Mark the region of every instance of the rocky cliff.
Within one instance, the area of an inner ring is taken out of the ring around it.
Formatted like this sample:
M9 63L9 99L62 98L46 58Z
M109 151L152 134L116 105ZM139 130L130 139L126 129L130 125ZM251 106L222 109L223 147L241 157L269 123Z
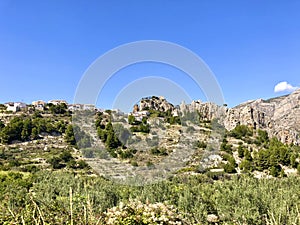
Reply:
M213 103L207 103L199 101L194 101L190 104L183 103L176 107L169 103L163 98L154 97L140 100L140 108L144 110L151 109L162 111L172 110L173 114L183 115L188 112L198 111L202 118L202 119L211 120L215 118L219 119L219 122L223 124L227 130L233 129L236 125L241 124L246 125L255 129L262 129L267 131L270 136L275 136L284 143L289 143L300 144L300 88L291 94L267 100L259 99L243 103L233 108L228 108L224 106L219 106Z
M139 107L141 111L146 110L152 109L160 111L166 111L170 110L172 111L174 110L174 106L170 103L163 97L159 97L153 96L152 97L142 98L140 102L140 107Z

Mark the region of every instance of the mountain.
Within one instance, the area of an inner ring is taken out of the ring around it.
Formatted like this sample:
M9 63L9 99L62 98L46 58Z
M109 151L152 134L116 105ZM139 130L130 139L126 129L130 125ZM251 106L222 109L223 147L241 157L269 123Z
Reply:
M207 120L218 119L220 123L224 125L227 130L232 130L238 125L246 125L255 129L262 129L267 131L269 135L277 137L281 142L290 144L291 143L298 145L300 142L300 88L291 94L266 100L260 99L244 102L233 108L228 108L224 106L219 106L213 103L204 103L200 101L194 101L190 104L186 104L182 103L178 108L173 109L179 111L183 115L187 112L198 111L203 118Z

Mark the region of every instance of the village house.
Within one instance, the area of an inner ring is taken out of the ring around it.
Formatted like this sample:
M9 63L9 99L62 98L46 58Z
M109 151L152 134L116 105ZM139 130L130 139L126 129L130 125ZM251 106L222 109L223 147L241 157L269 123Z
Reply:
M72 111L87 110L92 110L92 111L96 109L95 105L91 104L68 104L68 110Z
M82 104L69 104L68 106L68 110L71 111L75 111L82 110Z
M149 117L150 113L147 111L136 111L138 112L133 112L129 114L132 115L135 117L135 120L141 122L144 117L146 118Z
M95 105L91 104L83 104L83 110L95 110L96 109Z
M131 112L130 115L134 116L136 121L140 121L140 123L145 116L147 118L150 114L149 112L145 110L141 111L140 110L138 105L136 103L133 108L132 114Z
M38 101L33 101L32 104L33 105L35 109L43 111L46 104L45 102L41 100L36 100Z
M61 104L65 104L68 105L67 101L63 100L51 100L47 102L50 104L57 105Z
M25 110L27 108L27 104L26 103L18 102L10 102L3 104L7 107L6 110L8 111L17 112L21 110Z

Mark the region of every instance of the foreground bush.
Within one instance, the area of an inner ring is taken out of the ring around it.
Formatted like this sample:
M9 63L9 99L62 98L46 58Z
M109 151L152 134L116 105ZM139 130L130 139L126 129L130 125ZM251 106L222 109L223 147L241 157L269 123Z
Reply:
M104 215L102 222L108 225L153 225L157 224L172 225L179 224L177 225L185 224L182 218L176 209L172 206L166 205L162 203L148 204L144 204L139 201L134 201L130 200L126 205L121 202L118 206L112 208L107 210Z

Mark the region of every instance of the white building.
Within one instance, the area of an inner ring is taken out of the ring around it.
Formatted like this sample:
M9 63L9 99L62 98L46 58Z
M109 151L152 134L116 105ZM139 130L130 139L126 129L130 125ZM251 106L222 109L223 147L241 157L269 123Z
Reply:
M145 116L146 118L151 114L147 111L139 111L137 112L129 113L134 116L136 121L142 121L142 120Z
M46 103L45 102L41 100L36 100L38 101L33 101L32 104L35 108L35 109L40 110L44 110L44 107Z
M9 111L16 112L27 108L27 104L26 103L18 102L10 102L3 104L8 108L5 110Z
M67 101L63 100L52 100L48 101L49 105L50 103L54 105L65 104L67 105L68 104Z
M96 109L95 105L91 104L83 104L83 110L95 110Z
M83 110L82 109L82 104L69 104L68 106L68 110L73 111Z

